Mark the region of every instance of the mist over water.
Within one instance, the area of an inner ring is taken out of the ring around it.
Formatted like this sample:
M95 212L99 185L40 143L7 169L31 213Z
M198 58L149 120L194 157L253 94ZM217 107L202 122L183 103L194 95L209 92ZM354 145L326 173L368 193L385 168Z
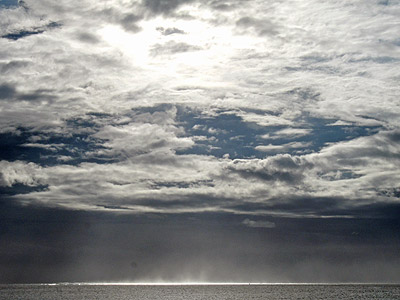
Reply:
M264 282L268 283L313 282L388 282L395 283L400 280L398 255L399 251L397 224L380 221L328 219L324 220L301 220L282 218L267 219L276 226L271 228L245 226L246 217L217 214L141 215L74 212L52 209L45 210L29 207L17 207L3 204L4 209L0 211L0 227L3 231L0 247L1 251L0 261L1 265L0 281L4 283L94 282Z

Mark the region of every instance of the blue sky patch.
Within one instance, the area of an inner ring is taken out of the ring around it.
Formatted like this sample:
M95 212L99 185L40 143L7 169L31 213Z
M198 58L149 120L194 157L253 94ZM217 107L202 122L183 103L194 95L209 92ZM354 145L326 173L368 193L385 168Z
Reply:
M89 132L65 134L61 134L34 132L21 128L19 134L14 134L10 133L0 134L0 160L4 160L13 161L17 160L33 162L42 166L48 166L60 164L70 164L75 165L84 162L94 162L101 163L106 161L109 162L109 159L100 156L94 157L87 154L103 147L100 140L92 138Z
M32 35L34 35L39 34L44 32L44 30L40 30L30 31L23 30L15 33L10 33L2 36L2 38L4 38L12 40L18 40L18 39Z
M220 112L218 116L210 116L202 115L200 111L189 110L180 110L177 118L180 123L185 129L187 136L198 137L195 146L189 149L180 151L179 154L189 154L212 155L218 157L222 157L228 153L231 159L242 158L262 158L268 155L280 153L299 154L315 152L326 146L327 143L334 143L346 140L350 140L358 137L371 135L377 132L380 127L347 125L330 126L337 120L312 117L306 114L296 120L300 127L274 126L260 126L255 123L249 122L245 122L241 117L229 112ZM310 133L302 135L279 134L280 132L291 129L307 131Z
M15 183L17 184L14 184L10 187L4 186L0 186L0 195L4 195L11 196L21 194L27 194L33 192L37 192L46 190L49 187L46 185L30 186L19 183Z
M41 27L37 27L30 30L23 30L6 34L1 36L3 38L15 41L28 36L40 34L44 32L49 29L56 28L61 26L61 24L56 22L51 22L45 26Z
M380 127L372 127L349 125L331 126L336 120L317 118L305 115L298 119L299 127L275 126L260 126L255 123L245 121L240 117L229 111L221 111L217 116L209 116L190 108L177 106L176 126L182 126L185 132L184 136L190 137L195 141L195 145L188 149L178 150L176 154L186 154L209 155L220 157L228 154L230 159L245 158L262 158L280 153L286 153L294 155L310 153L318 151L329 143L335 143L373 134L378 131ZM0 160L13 161L17 160L33 162L43 166L62 164L76 165L83 162L109 163L119 159L98 154L98 150L105 149L103 145L104 141L92 136L101 128L107 124L117 126L123 124L113 125L112 116L107 114L89 113L86 117L66 120L66 133L37 132L24 128L18 128L18 133L6 133L0 134ZM160 105L156 107L145 107L133 110L135 113L140 112L164 112L173 107L168 105ZM252 113L262 113L257 110ZM294 134L287 134L292 130ZM301 132L305 134L295 134Z
M20 1L17 0L0 0L0 8L9 8L18 6L18 2Z

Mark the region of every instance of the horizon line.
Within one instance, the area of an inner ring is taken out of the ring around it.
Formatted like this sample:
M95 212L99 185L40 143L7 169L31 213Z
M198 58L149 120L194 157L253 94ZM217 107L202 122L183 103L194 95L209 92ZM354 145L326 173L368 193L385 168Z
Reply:
M122 286L124 285L129 286L188 286L192 285L195 286L216 285L214 286L223 285L247 285L290 285L400 285L400 282L56 282L52 283L0 283L0 284L41 285L55 286L58 285L109 285Z

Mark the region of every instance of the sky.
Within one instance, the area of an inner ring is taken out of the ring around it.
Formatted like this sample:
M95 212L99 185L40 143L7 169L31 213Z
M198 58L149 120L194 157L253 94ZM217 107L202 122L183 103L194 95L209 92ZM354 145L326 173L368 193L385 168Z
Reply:
M396 0L225 0L110 0L98 1L0 0L0 283L59 282L400 282L400 2Z

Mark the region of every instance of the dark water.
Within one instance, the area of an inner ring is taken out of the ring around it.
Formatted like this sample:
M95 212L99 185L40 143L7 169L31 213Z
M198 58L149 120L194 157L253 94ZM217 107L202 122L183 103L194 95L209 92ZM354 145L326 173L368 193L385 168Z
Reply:
M300 285L102 285L68 284L46 285L33 284L35 285L0 285L0 299L14 300L15 299L45 300L50 299L54 300L61 299L69 300L70 299L139 299L143 300L152 299L189 299L193 300L204 299L227 299L234 300L238 299L242 300L247 299L400 299L400 285L321 285L304 284Z

